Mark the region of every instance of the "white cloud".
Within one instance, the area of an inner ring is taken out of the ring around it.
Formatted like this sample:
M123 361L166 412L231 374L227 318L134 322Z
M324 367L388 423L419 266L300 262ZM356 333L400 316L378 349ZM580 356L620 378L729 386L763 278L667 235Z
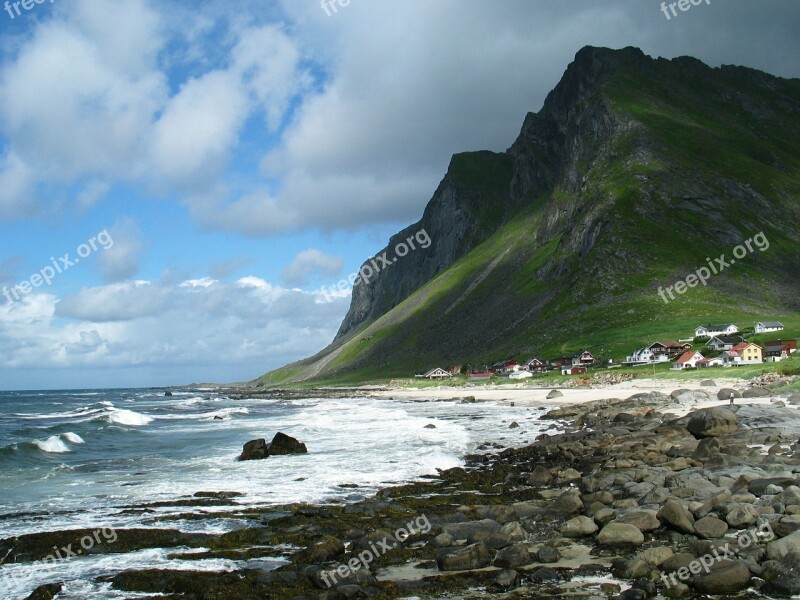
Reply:
M86 289L60 300L55 295L34 293L15 303L0 303L0 345L7 349L0 357L0 370L71 368L139 368L158 369L167 374L188 366L227 365L228 370L243 369L252 377L313 352L331 341L347 308L347 301L318 305L319 294L281 288L257 277L246 277L234 283L205 280L191 284L156 282L117 283Z
M300 252L291 263L284 268L282 272L282 279L290 285L301 286L305 285L312 276L317 274L330 277L335 277L341 272L343 265L343 259L340 257L327 255L316 249L312 248L307 250Z
M124 218L108 231L114 244L109 244L109 248L99 250L98 262L101 275L107 280L121 280L131 277L139 271L139 265L144 249L141 231L134 221L129 218Z

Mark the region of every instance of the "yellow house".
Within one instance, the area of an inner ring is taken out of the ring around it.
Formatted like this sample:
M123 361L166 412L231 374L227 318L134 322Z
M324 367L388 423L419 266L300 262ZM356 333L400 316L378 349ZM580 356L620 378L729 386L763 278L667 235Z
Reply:
M751 343L743 343L734 347L730 352L733 356L732 356L734 364L759 364L763 362L763 349L758 345Z

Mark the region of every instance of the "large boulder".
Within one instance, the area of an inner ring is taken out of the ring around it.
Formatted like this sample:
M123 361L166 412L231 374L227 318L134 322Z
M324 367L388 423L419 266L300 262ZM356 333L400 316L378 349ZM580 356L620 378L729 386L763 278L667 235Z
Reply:
M492 558L487 547L481 542L466 547L444 548L437 550L436 557L438 568L442 571L461 571L479 569L489 566L492 562Z
M644 536L638 528L632 525L628 524L612 522L605 526L600 532L597 537L598 544L606 546L611 546L640 545L644 542Z
M732 393L735 399L741 398L742 396L740 392L734 389L730 388L722 388L717 394L717 400L729 401Z
M307 454L306 444L300 442L296 439L283 433L279 432L274 437L271 443L267 443L264 438L250 441L245 444L242 452L239 457L239 461L262 460L270 456L296 454Z
M716 539L721 538L727 533L728 525L725 521L712 517L707 516L700 519L694 523L694 528L697 535L702 538L707 539Z
M670 498L657 514L657 518L663 523L669 527L680 532L689 534L694 533L694 517L678 500Z
M727 594L738 592L748 588L751 580L751 575L747 564L741 561L723 560L712 565L707 573L701 573L691 581L692 586L701 593L712 595Z
M521 543L516 543L501 549L497 554L493 563L494 566L502 569L513 569L530 564L534 560L528 548L527 544Z
M691 414L686 427L695 438L700 439L710 437L717 437L730 434L736 432L738 427L738 420L736 414L727 409L715 407L696 411Z
M593 520L585 516L578 516L566 522L560 531L563 536L576 538L579 537L584 537L592 535L598 531L598 527Z
M559 398L563 397L564 395L561 391L557 390L551 390L553 391L549 392L546 398L548 399L552 399Z
M796 532L788 536L775 541L770 542L767 546L767 554L770 560L795 564L800 563L800 532Z
M643 532L655 531L661 527L661 524L657 517L657 511L646 509L634 511L617 518L615 522L633 525Z
M742 393L742 397L746 399L753 398L757 398L768 397L772 395L772 392L768 388L760 386L754 386L749 388Z

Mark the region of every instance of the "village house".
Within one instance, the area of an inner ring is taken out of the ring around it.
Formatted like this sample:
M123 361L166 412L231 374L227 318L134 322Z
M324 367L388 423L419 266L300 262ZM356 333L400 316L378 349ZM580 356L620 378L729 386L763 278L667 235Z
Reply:
M723 353L722 358L724 366L738 366L752 364L759 364L763 362L761 347L751 343L743 343L736 346L730 350Z
M595 364L595 359L591 352L587 350L581 350L573 355L571 360L572 366L586 366Z
M670 358L668 352L658 353L654 352L651 347L643 347L635 350L632 355L628 356L625 362L628 364L636 365L656 363L661 362L667 362Z
M569 364L561 366L561 375L575 375L586 374L588 370L586 366L574 365Z
M496 363L492 366L490 370L496 374L510 373L517 364L517 362L513 360L504 360Z
M695 329L695 338L709 338L720 335L732 335L739 332L739 328L734 324L723 324L721 325L708 325L700 326Z
M706 345L711 349L717 351L723 351L730 350L737 345L745 342L743 337L736 335L729 336L716 336L709 341Z
M691 343L683 343L672 341L659 341L654 343L649 346L649 348L655 356L667 355L671 359L679 356L685 352L691 350Z
M699 361L703 360L705 357L698 351L687 351L679 358L673 366L671 370L682 370L692 368L696 368Z
M755 324L755 334L768 333L775 332L784 330L784 325L779 322L759 322Z
M779 362L787 359L791 357L791 354L797 351L797 344L796 340L783 341L779 340L777 341L771 341L766 343L764 349L764 360L767 362Z
M546 361L538 357L533 357L526 360L523 364L526 369L531 372L545 372L549 369Z
M417 378L424 378L433 380L438 379L448 379L452 375L445 370L441 368L435 368L425 373L420 375L416 375Z
M722 357L717 357L713 358L705 358L697 362L697 368L707 368L720 367L724 366L724 362Z

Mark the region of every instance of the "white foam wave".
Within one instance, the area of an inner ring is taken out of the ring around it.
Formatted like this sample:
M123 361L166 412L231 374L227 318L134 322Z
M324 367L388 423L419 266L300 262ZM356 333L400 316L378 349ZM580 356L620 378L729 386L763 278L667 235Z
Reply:
M72 432L67 432L61 436L63 439L72 444L80 445L85 443L84 439L79 435Z
M113 409L102 418L108 421L108 422L123 425L134 426L141 426L146 425L152 422L153 418L136 412L124 409Z
M69 447L63 442L59 436L55 435L43 440L34 440L32 443L42 451L48 453L65 453L70 452Z

